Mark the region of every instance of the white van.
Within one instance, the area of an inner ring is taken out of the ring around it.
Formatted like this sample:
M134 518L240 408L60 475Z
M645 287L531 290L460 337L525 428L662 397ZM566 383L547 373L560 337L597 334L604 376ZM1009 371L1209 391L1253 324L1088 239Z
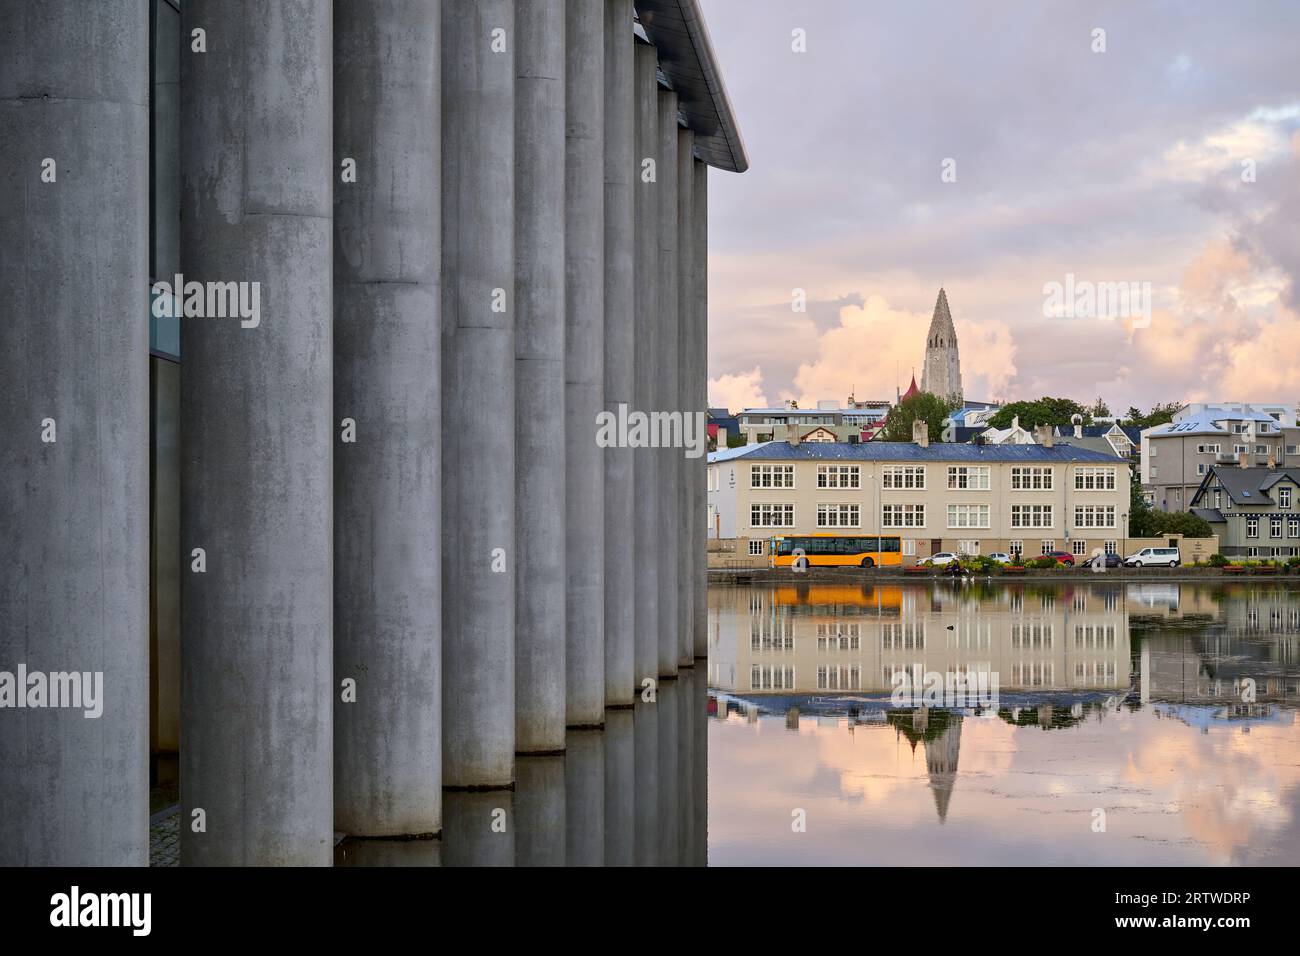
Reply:
M1125 565L1130 567L1159 566L1177 567L1182 563L1179 548L1144 548L1125 559Z

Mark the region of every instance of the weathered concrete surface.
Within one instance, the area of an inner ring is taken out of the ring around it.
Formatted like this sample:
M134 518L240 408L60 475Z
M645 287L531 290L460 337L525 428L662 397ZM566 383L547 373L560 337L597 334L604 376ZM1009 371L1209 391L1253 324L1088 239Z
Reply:
M695 393L694 408L707 410L708 351L708 165L696 159L693 170L693 245L695 257L696 309L694 360L692 367ZM695 463L689 484L694 491L692 544L693 550L693 645L695 658L708 658L707 607L708 572L707 567L707 456L702 456Z
M567 592L566 620L567 724L591 728L603 724L605 701L604 607L605 597L604 461L597 440L597 418L603 407L604 370L604 0L566 0L567 48L565 58L565 213L564 222L566 323L565 328L565 441Z
M148 421L148 143L148 14L144 4L95 4L59 0L40 4L6 4L0 38L0 305L0 430L5 445L0 490L0 670L102 672L103 715L93 720L74 707L0 711L0 866L128 866L148 863ZM53 158L56 181L42 183L42 162ZM53 419L54 441L42 442L45 419Z
M617 708L607 712L603 738L605 803L604 808L604 861L607 866L631 866L634 861L635 808L636 804L634 749L633 708Z
M514 796L515 820L511 823L515 830L515 861L517 866L564 866L566 862L566 756L521 755L516 760L517 782Z
M634 38L631 0L604 0L604 327L603 408L616 415L620 403L631 407L634 400L634 263L633 254L635 150ZM604 589L605 697L607 705L631 705L635 696L635 558L633 512L633 451L626 447L603 448L604 484Z
M182 6L182 36L201 26L207 33L207 53L181 56L182 269L189 280L260 282L260 325L244 328L239 318L186 318L182 386L182 548L206 551L206 570L182 575L182 865L330 865L333 841L332 720L333 505L332 454L337 435L332 422L332 5L195 0ZM190 823L197 808L206 814L206 831L196 833Z
M655 408L658 390L659 353L658 186L646 161L659 168L659 135L655 48L637 43L634 54L636 178L634 182L634 408L645 413ZM637 447L633 452L634 486L634 637L635 683L639 688L644 680L657 680L659 674L660 554L663 522L659 494L659 450Z
M677 804L678 814L678 864L684 866L694 866L696 831L696 816L694 808L696 768L694 750L696 743L694 724L695 684L697 677L703 680L703 673L697 674L694 665L680 668L677 689L678 714L677 719L677 736L678 770L676 783L678 794Z
M694 847L692 865L707 866L708 833L708 756L707 673L705 668L697 665L695 679L691 687L692 705L692 731L694 735L694 746L692 751L694 795L692 803Z
M656 386L654 411L679 412L678 322L677 183L678 108L676 93L660 89L658 115L659 134L656 194L658 243L658 305L655 369ZM679 575L680 545L679 487L681 482L682 449L669 447L656 449L659 470L656 496L659 518L655 550L659 560L659 636L658 663L660 676L675 676L679 663Z
M449 791L444 794L444 824L440 858L442 866L514 866L516 859L516 833L519 823L516 817L514 805L516 794L509 790L501 789L488 791Z
M334 423L355 422L355 442L338 442L334 458L334 679L356 681L355 703L334 703L334 821L337 830L353 835L390 836L437 833L441 827L441 584L440 553L441 422L439 296L440 227L438 3L394 0L334 0L334 158L356 160L356 180L335 186L334 255Z
M569 731L565 758L566 832L566 860L568 866L602 866L604 861L605 820L604 731L574 728ZM630 716L630 710L623 709L615 712Z
M633 863L637 866L653 866L659 862L659 813L658 792L660 784L659 769L659 704L654 701L645 701L644 695L639 697L634 707L633 740L634 793Z
M658 865L663 866L675 866L680 864L678 853L679 813L679 779L680 767L679 712L678 697L682 688L678 679L661 683L656 711L658 725L657 734L658 759L657 764L657 807Z
M684 427L697 410L694 401L694 384L696 336L697 325L694 232L694 180L693 171L694 133L688 129L679 129L676 138L677 188L677 211L675 219L678 278L677 406L682 412ZM678 522L677 578L678 582L677 649L679 665L686 667L693 665L694 585L696 566L702 557L695 552L693 545L695 523L692 508L696 490L693 484L699 462L707 458L689 459L682 449L672 459L677 472L677 501L675 515Z
M552 753L564 749L566 697L566 564L574 559L561 544L566 533L565 243L559 239L566 229L565 172L565 0L533 0L517 5L515 61L515 395L517 420L523 426L507 439L517 444L514 554L517 560L515 714L517 752Z
M515 742L515 583L518 558L515 535L515 467L514 96L515 4L510 0L443 0L442 15L443 401L443 786L504 786L513 782ZM493 52L494 30L499 30L503 52Z

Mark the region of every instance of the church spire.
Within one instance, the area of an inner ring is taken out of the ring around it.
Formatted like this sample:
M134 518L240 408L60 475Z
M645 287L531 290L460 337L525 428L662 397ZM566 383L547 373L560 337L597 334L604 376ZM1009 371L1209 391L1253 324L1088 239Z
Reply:
M951 402L960 402L963 396L957 338L945 289L940 287L927 337L921 384L922 390L938 395Z

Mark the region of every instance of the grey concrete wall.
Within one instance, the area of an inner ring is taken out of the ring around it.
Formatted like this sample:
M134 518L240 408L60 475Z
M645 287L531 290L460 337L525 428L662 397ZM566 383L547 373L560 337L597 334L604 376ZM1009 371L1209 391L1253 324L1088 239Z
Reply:
M566 864L566 771L567 757L563 755L520 755L516 760L517 780L514 796L515 862L517 866L542 866L561 867Z
M566 859L569 866L603 866L605 827L604 732L600 730L570 729L565 759L566 831ZM630 716L630 712L623 708L622 713Z
M183 4L182 36L199 26L206 31L207 53L181 53L182 268L191 280L260 282L260 325L245 329L238 318L185 318L182 387L182 548L206 550L206 571L183 573L181 859L183 864L330 865L333 839L332 706L338 689L332 684L332 454L338 435L332 422L332 9L329 3L290 6L267 1L238 4L196 0ZM207 830L194 833L191 814L202 808Z
M654 371L656 382L654 410L679 411L678 320L677 194L678 98L674 92L659 90L658 118L659 132L656 196L658 215L658 322ZM659 640L658 663L660 676L675 676L679 665L679 581L680 531L679 502L682 448L661 448L655 451L659 468L656 497L659 518L655 549L659 560Z
M698 316L696 309L697 288L695 278L693 186L694 134L690 129L679 129L676 136L677 192L677 210L675 219L678 290L678 331L676 365L678 372L676 407L682 411L684 429L696 409L694 398L694 365ZM677 647L679 665L686 667L693 666L694 584L695 565L706 558L694 550L694 526L692 506L697 488L693 486L698 462L707 458L691 459L681 450L672 457L677 479L677 498L675 514L678 524L677 573L678 588Z
M696 159L693 169L693 247L696 260L695 275L696 288L695 303L696 312L693 373L695 393L695 409L707 410L708 347L708 165ZM698 660L708 657L707 607L707 456L701 456L695 463L689 486L694 490L693 517L694 576L693 581L693 637L694 655Z
M633 708L616 708L607 713L603 737L605 802L604 809L604 863L609 866L631 866L634 860L635 809L636 803L634 749Z
M513 782L515 741L515 467L514 108L516 31L513 0L444 0L442 12L443 275L442 279L443 461L443 786L504 786ZM493 30L503 30L504 52L493 52ZM504 311L493 311L495 302L504 302Z
M411 4L402 0L334 0L334 159L357 161L356 182L340 182L334 190L334 424L354 420L356 441L336 444L334 460L334 679L356 681L356 702L334 704L334 819L337 830L354 835L389 836L436 833L441 827L441 583L440 554L441 420L439 298L440 229L438 1Z
M635 866L653 866L659 862L659 815L658 790L660 785L659 768L659 722L657 701L646 701L644 695L638 697L633 709L633 759L634 781L633 862Z
M696 831L696 816L694 806L696 792L694 784L696 769L694 750L696 742L694 727L695 681L704 677L704 669L691 666L680 669L677 690L678 716L677 725L678 769L676 784L678 792L678 864L684 866L694 866Z
M637 43L634 54L635 111L634 250L634 408L647 412L657 407L659 360L658 184L659 130L655 48ZM653 448L633 449L634 507L634 680L638 687L647 679L656 680L659 674L660 556L662 521L659 494L659 452ZM651 180L645 162L653 160L655 175Z
M565 243L559 239L566 229L565 120L565 0L533 0L517 5L515 65L515 403L517 430L508 440L517 444L515 514L516 605L515 747L521 753L553 753L564 749L566 700L566 563L574 558L560 545L566 533Z
M488 791L449 791L444 794L444 825L441 843L440 864L446 867L473 866L514 866L516 862L516 832L519 826L514 807L516 794L508 790L496 789Z
M603 725L605 700L604 588L604 461L596 440L598 415L603 409L604 366L604 0L567 0L567 52L565 63L566 130L564 156L566 202L563 232L566 255L565 466L567 526L564 549L567 555L566 620L567 724L588 727Z
M678 680L662 682L655 712L657 717L657 812L658 866L679 866L678 837L681 822L679 816L679 783L680 765L679 712L678 697L683 688Z
M0 430L6 447L0 483L0 664L6 670L102 672L103 716L88 720L81 709L4 710L0 726L0 865L118 866L147 864L148 761L148 214L148 15L144 4L95 4L58 0L41 4L6 4L0 38L0 221L5 225L0 251ZM55 159L55 182L42 182L42 161ZM54 419L54 442L42 442L44 419Z
M615 414L620 404L631 406L634 401L634 260L633 255L636 100L634 90L634 45L631 0L605 0L604 125L604 409ZM633 451L627 447L603 448L605 524L604 529L604 578L605 702L612 706L631 706L635 696L635 617L636 565L633 516Z
M707 669L697 665L691 691L693 700L692 731L694 735L694 746L692 751L694 796L692 802L694 847L691 864L698 866L707 866L708 832L708 760Z

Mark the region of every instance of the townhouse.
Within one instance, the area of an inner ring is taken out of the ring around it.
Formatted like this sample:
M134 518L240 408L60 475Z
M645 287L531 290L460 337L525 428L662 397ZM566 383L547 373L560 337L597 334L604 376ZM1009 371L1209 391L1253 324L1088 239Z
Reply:
M765 554L766 539L778 535L836 532L900 535L906 563L943 550L977 554L1004 551L1033 557L1058 548L1085 557L1096 549L1124 554L1129 508L1129 463L1117 456L1056 442L1047 434L1041 444L983 445L929 442L924 423L917 423L913 442L828 443L770 442L711 453L708 465L709 536L716 538L748 538L751 555Z
M1221 553L1229 557L1283 558L1300 554L1300 466L1282 467L1273 466L1253 467L1213 465L1189 501L1190 510L1206 520L1219 537Z

